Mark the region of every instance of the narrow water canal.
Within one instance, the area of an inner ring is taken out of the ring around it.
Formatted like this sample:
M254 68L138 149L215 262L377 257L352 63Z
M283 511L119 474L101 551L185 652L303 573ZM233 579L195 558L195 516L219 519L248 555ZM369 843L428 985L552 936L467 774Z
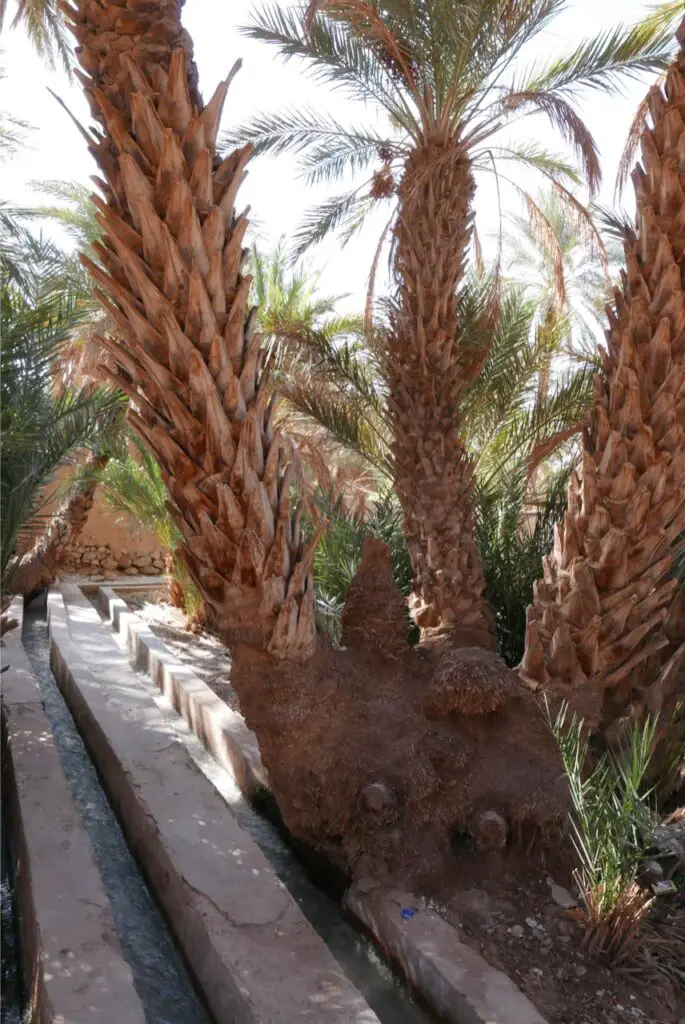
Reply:
M23 643L39 683L45 710L51 725L62 766L83 824L90 838L96 862L109 899L121 950L131 968L135 985L149 1024L210 1024L210 1017L204 1008L161 914L129 850L114 813L103 790L98 776L53 676L49 664L47 623L44 610L28 608L25 613Z
M0 1021L4 1024L21 1024L22 1009L25 1003L18 952L19 947L15 916L13 912L13 896L10 866L11 862L3 803L2 809L0 867L0 959L2 995L0 999Z
M347 976L362 994L383 1024L430 1024L435 1019L413 999L403 981L394 973L380 956L373 944L344 917L338 903L313 884L300 862L272 823L245 800L232 777L217 762L157 688L146 673L136 670L142 686L155 701L169 727L174 730L201 771L210 779L229 806L242 828L250 834L267 858L276 874L289 891L310 923L327 945ZM98 601L91 598L92 603L105 623Z
M131 853L85 747L49 667L47 622L44 609L26 609L23 642L40 686L42 699L53 731L61 763L84 826L89 835L96 860L110 903L121 949L132 970L135 985L150 1024L210 1024L210 1018L194 988L182 958ZM352 982L362 993L383 1024L429 1024L434 1019L411 998L405 986L383 961L372 944L344 918L337 903L313 885L305 871L273 825L244 800L231 776L217 763L143 672L137 675L204 774L214 783L243 828L251 834L301 909ZM6 1014L3 1000L2 1024L20 1024L19 1008ZM8 904L3 897L3 925ZM14 959L8 957L8 974Z

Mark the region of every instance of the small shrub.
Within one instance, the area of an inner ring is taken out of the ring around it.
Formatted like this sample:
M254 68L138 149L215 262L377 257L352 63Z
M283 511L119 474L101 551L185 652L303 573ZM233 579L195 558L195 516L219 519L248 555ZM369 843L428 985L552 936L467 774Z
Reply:
M582 721L574 715L568 722L568 708L564 705L554 721L548 711L551 727L560 750L574 807L571 816L573 841L578 865L574 874L584 909L585 937L584 944L590 953L600 955L616 962L624 959L634 947L640 925L653 900L651 893L638 884L638 871L655 824L655 816L650 803L651 791L645 786L656 734L657 720L649 716L640 726L634 727L623 748L618 753L605 753L590 767L587 735Z

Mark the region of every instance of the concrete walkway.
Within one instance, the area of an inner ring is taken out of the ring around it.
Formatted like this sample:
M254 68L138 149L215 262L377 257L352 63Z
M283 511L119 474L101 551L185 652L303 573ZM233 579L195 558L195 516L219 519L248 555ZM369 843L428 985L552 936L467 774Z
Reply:
M376 1024L377 1019L297 907L250 836L240 829L224 801L200 771L165 723L160 712L92 606L77 587L66 585L50 594L48 601L53 669L101 775L131 846L141 863L217 1021L293 1024L300 1021L315 1024Z
M22 644L23 599L14 599L11 614L20 624L3 639L2 662L7 669L2 676L2 725L5 756L3 790L11 844L24 964L29 1003L26 1019L41 1024L58 1020L67 1024L145 1024L144 1010L134 987L133 976L118 944L110 906L95 862L90 841L82 825L62 768L36 679Z

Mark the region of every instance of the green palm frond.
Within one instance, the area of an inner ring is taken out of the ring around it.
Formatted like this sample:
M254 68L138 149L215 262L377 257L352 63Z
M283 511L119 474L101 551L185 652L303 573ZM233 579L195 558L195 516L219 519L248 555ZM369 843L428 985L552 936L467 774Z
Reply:
M313 496L312 503L317 521L323 518L328 519L328 526L321 539L314 557L313 572L315 584L317 624L336 642L340 641L342 611L347 589L357 570L364 538L370 536L384 541L390 547L393 576L402 594L410 595L413 575L402 529L402 518L399 504L391 491L382 492L370 505L363 515L347 512L341 499L328 492L317 491ZM408 638L414 643L418 638L418 632L407 616ZM305 533L311 534L314 523L310 517L305 524Z
M540 172L544 177L554 181L563 181L570 186L581 186L582 177L577 167L562 155L550 151L533 141L519 142L512 142L507 145L489 146L483 150L474 152L474 166L482 170L487 169L487 161L505 162L510 161Z
M0 163L16 156L26 145L26 139L31 127L29 123L3 110L0 110ZM7 77L5 71L0 67L0 83Z
M365 169L377 158L379 148L391 144L371 128L359 129L344 125L330 115L306 108L297 108L278 113L267 113L256 115L241 126L240 133L230 130L222 134L221 145L226 148L250 141L253 145L255 154L268 153L274 156L286 152L303 153L302 169L309 184L338 179L347 173L356 173Z
M387 479L391 477L392 467L389 452L389 438L368 414L364 405L354 398L322 385L312 386L311 378L306 384L294 382L281 385L281 392L294 412L322 428L337 444L361 457Z
M282 399L278 414L281 420L300 433L323 429L335 442L355 452L387 474L388 470L384 431L385 395L376 355L366 347L362 321L359 316L338 314L336 307L342 296L323 295L318 288L318 276L305 265L294 265L282 241L266 256L253 248L250 260L255 304L259 306L259 325L267 344L274 387Z
M111 457L106 467L96 472L98 483L106 505L114 514L118 513L126 520L132 520L155 536L170 558L172 575L183 592L184 610L190 620L203 613L204 603L183 562L175 553L182 544L182 537L169 511L169 498L159 465L135 433L129 429L124 434L125 448Z
M668 31L674 34L683 17L683 8L681 0L662 0L662 2L652 5L649 13L644 22L648 25L654 25L659 28L663 27Z
M105 468L98 473L99 485L106 504L111 511L133 519L137 524L153 533L164 548L171 552L181 543L182 538L168 510L168 493L158 464L138 437L131 431L127 431L128 451L110 460Z
M36 217L49 219L63 226L69 236L80 252L88 252L93 243L101 238L102 231L96 219L96 208L91 199L91 189L77 182L50 179L30 182L32 189L56 200L57 204L38 206L33 208L31 212Z
M71 78L73 57L71 46L71 39L62 13L56 0L18 0L17 9L11 27L22 26L39 56L53 69L59 62ZM0 0L0 32L4 25L8 4L7 0Z
M516 79L515 88L516 92L577 93L578 89L620 91L626 81L665 70L671 64L675 51L675 42L671 24L661 24L660 19L648 18L640 23L629 27L620 25L580 44L577 48L567 55L531 66Z
M373 204L369 196L364 194L364 186L359 186L339 195L328 199L307 211L293 235L293 258L298 259L310 248L334 232L339 231L345 243L356 232Z
M539 396L528 404L513 405L485 445L480 448L476 456L479 469L479 480L486 486L501 475L512 464L525 466L530 476L540 462L551 457L572 438L579 433L591 401L594 373L584 367L578 368L573 367L564 372L549 395Z
M13 232L0 231L0 320L4 329L0 358L0 492L1 511L0 558L3 586L7 585L15 545L22 532L32 524L48 496L45 489L59 465L83 447L100 444L117 417L121 401L118 395L88 385L55 389L54 371L74 332L81 328L86 314L81 294L71 289L62 272L62 263L54 246L28 236L20 224L15 224ZM11 225L12 216L5 214Z
M503 141L498 133L520 117L535 112L545 114L578 159L592 191L599 186L600 170L596 144L572 103L577 95L590 89L616 89L623 81L662 70L672 60L674 45L667 28L653 20L626 28L621 26L585 41L565 56L521 66L529 43L568 7L568 0L396 0L379 6L363 0L312 3L307 10L269 5L261 8L244 30L249 37L273 44L286 60L297 58L316 80L343 90L385 118L380 129L352 122L348 125L331 116L306 109L254 117L230 133L231 142L251 141L259 152L296 153L309 182L334 181L366 174L375 161L395 178L411 149L435 138L460 140L478 171L505 160L536 171L555 183L576 186L581 176L575 164L530 142L519 146ZM334 231L345 237L360 227L373 204L369 181L331 199L309 214L297 235L299 252Z
M548 478L538 500L531 500L526 470L519 464L508 468L487 486L479 488L476 509L476 539L485 574L485 598L493 614L499 652L510 666L518 665L524 650L526 608L532 602L534 584L539 577L542 560L552 548L554 525L563 518L570 468L567 464Z

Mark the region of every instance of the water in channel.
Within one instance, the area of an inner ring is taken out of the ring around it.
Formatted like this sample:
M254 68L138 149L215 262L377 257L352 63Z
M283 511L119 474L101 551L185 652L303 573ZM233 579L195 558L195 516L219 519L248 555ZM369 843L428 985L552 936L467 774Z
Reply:
M372 943L343 916L339 904L314 884L293 852L275 826L243 797L233 778L217 762L161 693L146 673L135 670L143 686L158 706L168 726L174 730L201 771L208 777L225 800L242 828L250 834L267 858L276 874L296 901L304 915L328 947L351 982L360 991L383 1024L430 1024L435 1019L414 1000L406 986L382 959ZM106 623L97 601L91 598L92 603Z
M47 625L44 609L28 608L25 612L23 642L37 678L62 765L80 817L90 837L96 862L109 898L119 943L132 971L134 983L150 1024L211 1024L211 1019L196 991L180 953L130 851L92 763L50 669ZM404 984L382 960L372 944L344 918L337 903L312 884L305 871L274 825L245 800L230 775L218 764L145 674L139 671L140 681L205 775L212 781L243 828L251 834L280 878L351 981L360 991L383 1024L429 1024L434 1019L413 1000ZM2 1024L20 1024L20 1012L6 1014L3 1000Z
M78 812L91 841L97 866L109 899L119 944L132 972L135 986L149 1024L210 1024L211 1019L196 992L180 953L131 853L90 758L52 674L49 663L47 623L44 609L27 608L25 613L23 643L39 684L46 713L51 725L60 760Z
M25 1002L18 952L18 940L16 922L14 914L12 883L10 869L11 862L3 803L2 812L0 866L0 966L1 976L0 1021L4 1024L22 1024L22 1008Z

